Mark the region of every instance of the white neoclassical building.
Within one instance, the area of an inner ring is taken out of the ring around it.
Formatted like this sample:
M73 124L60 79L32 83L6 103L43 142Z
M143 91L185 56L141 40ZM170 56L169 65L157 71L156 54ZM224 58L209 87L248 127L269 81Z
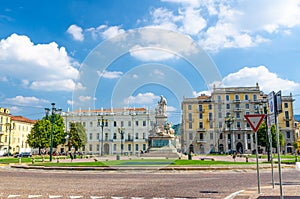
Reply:
M71 112L65 112L61 115L64 119L66 131L68 132L70 127L70 122L80 122L85 127L87 135L87 145L82 149L85 153L99 155L126 154L132 155L133 154L137 154L148 149L148 138L149 132L155 127L155 112L144 108L123 108L121 109L110 109L88 110L79 110ZM61 152L69 149L62 148Z

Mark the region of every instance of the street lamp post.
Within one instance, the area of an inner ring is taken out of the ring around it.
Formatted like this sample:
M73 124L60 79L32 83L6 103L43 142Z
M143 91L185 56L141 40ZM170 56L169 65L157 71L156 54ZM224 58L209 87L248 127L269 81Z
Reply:
M10 156L10 151L11 145L10 147L11 143L11 132L13 128L14 130L15 125L14 123L12 128L12 123L11 122L6 124L8 127L9 134L8 143L8 151L7 155Z
M231 153L233 152L234 148L234 135L232 130L231 127L234 121L234 117L232 117L230 113L227 113L226 118L225 116L225 121L226 125L229 130L229 132L231 135L230 139L231 149Z
M118 130L121 136L121 147L120 145L121 151L121 156L123 153L123 140L125 131L124 133L124 130L126 129L122 128L118 128Z
M52 127L50 139L50 162L52 162L53 144L53 140L54 128L55 116L56 114L60 114L61 113L61 109L56 109L55 107L55 103L51 103L52 107L51 114L51 121L50 119L52 126ZM46 118L48 118L50 111L50 109L49 108L45 108Z
M103 156L103 136L104 122L104 117L105 116L101 115L101 120L99 121L101 128L101 149L100 156Z

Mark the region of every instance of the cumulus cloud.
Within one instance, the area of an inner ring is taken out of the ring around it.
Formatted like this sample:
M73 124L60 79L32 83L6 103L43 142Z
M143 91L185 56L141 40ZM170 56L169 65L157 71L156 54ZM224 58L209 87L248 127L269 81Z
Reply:
M150 92L146 92L148 93L140 93L135 96L130 96L124 100L124 103L128 105L133 104L140 104L138 105L150 104L148 105L156 103L156 101L160 99L160 96L156 96L156 95Z
M265 66L259 66L255 67L245 67L234 73L231 73L224 77L221 82L216 82L215 87L255 87L257 82L262 92L268 93L272 91L276 92L280 90L282 91L284 95L288 95L292 92L293 93L300 93L300 83L279 77L276 73L272 72ZM196 97L203 94L207 95L211 95L212 90L202 91L198 92L194 91L192 96Z
M45 82L48 82L49 86L47 89L48 91L62 90L60 87L66 88L64 90L71 91L74 87L74 81L78 74L78 70L74 67L78 65L68 55L64 47L60 47L54 42L46 44L34 44L26 35L22 35L13 34L7 38L0 41L0 69L1 75L11 79L21 81L23 86L24 86L38 90L44 89ZM61 83L67 83L66 85Z
M238 71L239 72L229 74L225 77L223 78L223 82L224 86L255 86L257 82L258 83L260 87L261 90L267 93L274 91L282 90L285 94L287 94L291 92L295 92L295 91L300 89L300 83L296 82L290 80L284 79L280 77L276 74L270 71L269 70L266 66L259 66L257 67L245 67Z
M214 1L188 0L160 0L170 4L177 4L179 8L177 11L172 11L164 7L153 9L150 13L151 18L149 26L158 27L180 32L192 36L204 49L216 52L217 51L224 48L242 48L253 47L265 42L270 42L269 36L273 34L289 34L291 29L300 25L300 8L299 1L295 0L290 0L284 1L278 0L226 1L228 0Z
M40 99L36 97L32 96L30 97L20 96L20 95L13 98L6 98L5 101L8 102L13 103L11 104L26 105L38 105L42 103L42 104L49 103L49 101L44 99Z
M68 33L72 36L74 40L81 41L83 41L84 40L83 29L80 27L74 24L72 25L67 29L67 33Z
M116 36L125 32L126 31L119 26L115 26L99 25L99 26L95 28L96 27L87 28L85 31L85 32L90 33L93 39L98 39L99 37L103 39L108 39Z

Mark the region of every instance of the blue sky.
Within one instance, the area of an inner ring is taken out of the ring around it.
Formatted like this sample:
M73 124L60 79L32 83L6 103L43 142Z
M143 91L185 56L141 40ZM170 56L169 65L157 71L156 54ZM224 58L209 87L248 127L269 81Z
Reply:
M242 1L224 0L215 1L199 0L147 0L73 1L36 1L1 0L0 8L0 106L10 108L13 115L21 115L35 119L43 117L45 107L50 107L51 102L54 102L65 111L72 108L76 102L73 98L74 90L86 89L87 85L80 81L84 65L103 43L123 36L131 31L147 28L160 29L176 33L178 38L185 37L204 50L214 63L219 72L221 84L227 86L255 86L256 81L265 93L281 90L287 96L291 91L295 96L294 108L296 113L300 112L299 100L300 88L299 72L300 38L300 0L246 0ZM95 87L93 95L80 96L80 101L93 100L95 108L107 108L111 106L114 91L124 92L115 104L119 107L155 107L160 95L167 97L169 114L176 124L180 119L180 90L190 90L180 88L181 85L189 85L193 91L184 97L192 97L209 90L209 86L203 77L180 55L186 53L179 48L185 46L181 39L173 39L179 49L176 53L167 51L169 46L167 34L144 34L142 40L126 53L118 56L105 70L100 70L102 61L100 57L93 66L98 79L91 80ZM135 85L135 90L125 91L133 79L140 77L147 81L140 85ZM161 44L154 44L150 50L146 48L152 36L161 40ZM174 89L168 85L171 81L179 88ZM159 78L167 78L168 82L159 82ZM153 66L152 73L146 70Z

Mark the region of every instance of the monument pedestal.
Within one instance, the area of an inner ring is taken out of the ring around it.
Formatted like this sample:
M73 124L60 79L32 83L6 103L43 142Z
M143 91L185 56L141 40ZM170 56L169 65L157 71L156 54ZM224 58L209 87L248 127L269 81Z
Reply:
M177 152L177 150L174 145L175 143L174 144L175 141L174 136L170 135L163 135L161 136L153 136L149 137L150 141L150 147L148 151L148 153L143 154L143 157L152 157L171 158L179 158L180 156Z

